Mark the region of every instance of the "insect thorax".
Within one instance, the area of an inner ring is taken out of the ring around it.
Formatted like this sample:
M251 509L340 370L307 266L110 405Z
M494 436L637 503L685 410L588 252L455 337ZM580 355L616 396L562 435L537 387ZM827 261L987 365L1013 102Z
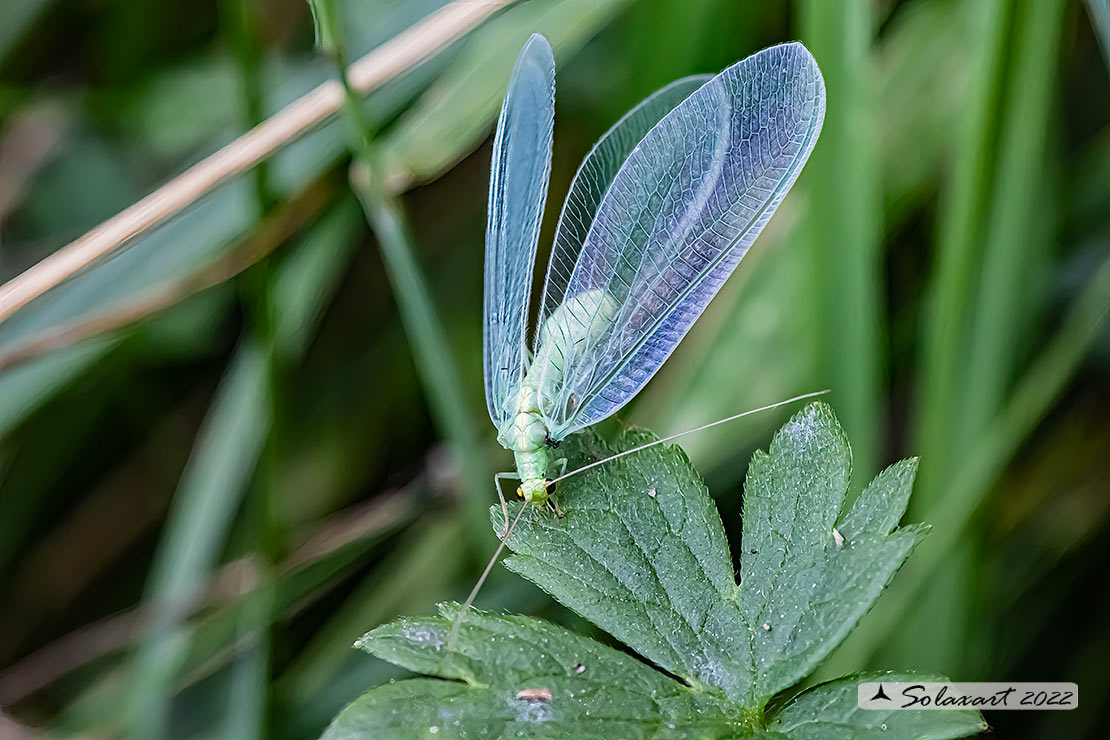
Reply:
M517 412L506 430L502 434L502 444L513 451L517 472L522 482L521 491L526 500L541 503L546 500L546 478L549 462L547 446L547 427L539 412L536 391L532 386L525 384L521 389L518 397Z

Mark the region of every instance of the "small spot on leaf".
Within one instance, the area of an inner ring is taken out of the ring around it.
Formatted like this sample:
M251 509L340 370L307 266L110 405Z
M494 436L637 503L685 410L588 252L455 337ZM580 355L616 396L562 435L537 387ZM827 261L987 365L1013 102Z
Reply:
M517 692L516 697L531 702L548 702L552 700L553 696L551 690L544 688L537 689L523 689Z

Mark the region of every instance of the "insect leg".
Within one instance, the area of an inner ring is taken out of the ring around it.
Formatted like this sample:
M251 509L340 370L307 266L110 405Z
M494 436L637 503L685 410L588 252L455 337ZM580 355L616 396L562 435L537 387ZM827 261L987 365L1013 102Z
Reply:
M568 463L567 458L561 458L555 461L554 465L559 467L559 471L556 478L563 476L565 474ZM556 513L556 515L561 517L563 514L556 501L554 491L549 499L549 500Z
M509 525L509 518L506 501L501 490L500 484L500 480L505 479L514 479L519 480L519 476L514 472L501 472L494 475L493 483L503 512L504 524L500 538L503 540Z

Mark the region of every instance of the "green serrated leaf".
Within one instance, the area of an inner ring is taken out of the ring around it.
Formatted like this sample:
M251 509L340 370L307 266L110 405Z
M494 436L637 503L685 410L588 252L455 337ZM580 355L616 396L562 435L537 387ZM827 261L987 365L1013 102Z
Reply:
M551 701L537 701L518 697L512 689L477 687L431 679L412 679L384 686L368 692L346 708L324 734L321 740L367 740L371 738L409 739L446 738L453 740L486 740L493 738L600 740L788 740L786 735L707 721L681 722L637 713L656 708L646 697L631 696L619 686L581 693L569 680L550 680Z
M765 700L804 677L843 640L870 606L926 531L925 527L905 527L889 537L865 537L846 543L840 551L828 553L828 559L789 569L776 584L776 596L766 607L756 630L755 650L762 669L757 678L757 695Z
M767 454L755 453L747 476L743 509L742 602L753 631L753 651L756 667L755 694L762 702L806 676L846 635L867 610L926 531L921 527L907 527L891 533L887 523L897 521L904 511L913 466L900 465L887 470L868 486L847 518L849 535L835 528L847 494L851 470L851 448L829 406L815 402L793 417L775 436Z
M913 460L894 465L869 484L849 512L842 514L851 470L851 451L829 407L814 403L793 417L775 437L767 453L756 453L749 471L744 509L742 580L737 586L722 524L705 487L680 449L659 445L629 454L565 479L555 493L562 515L533 507L525 510L506 544L515 553L506 564L676 677L680 682L604 645L536 620L467 610L460 624L455 648L447 646L458 605L442 605L440 618L405 619L369 632L359 643L367 651L409 669L452 681L409 681L371 691L340 716L327 737L414 737L446 731L452 737L647 737L818 738L865 737L888 718L855 711L855 677L803 693L767 726L763 711L769 697L803 678L855 625L924 533L921 525L893 529L905 508L915 468ZM571 471L654 440L650 433L626 431L612 449L588 430L565 440L558 450ZM932 738L961 737L983 727L979 713L951 719L892 717L886 725ZM498 533L505 523L499 506L491 508L492 525ZM515 518L525 504L513 503L509 515Z
M441 616L401 620L379 627L363 636L356 646L411 670L444 678L459 679L476 686L502 686L524 688L523 684L537 677L568 677L602 686L619 684L642 693L663 697L694 693L672 679L629 656L592 639L575 634L553 624L527 617L502 615L470 609L460 623L455 650L447 650L447 643L452 624L459 612L458 603L439 604ZM719 711L725 705L715 704Z
M851 449L828 405L810 404L780 430L767 453L756 452L749 470L745 494L741 587L736 586L723 529L706 489L679 449L659 446L619 459L567 480L558 495L565 516L556 519L539 512L523 520L508 545L516 553L506 564L661 667L692 683L747 707L759 707L774 694L800 680L844 638L888 582L925 531L913 526L890 533L889 525L904 513L913 463L893 467L873 481L847 519L852 536L839 542L834 530L844 504L851 471ZM587 432L563 444L570 469L644 443L651 436L627 432L612 450ZM499 510L492 508L495 530L501 526Z
M798 696L778 714L770 724L770 729L785 733L794 740L939 740L967 737L988 728L979 711L889 711L860 709L857 702L857 685L862 682L884 681L899 682L922 681L947 681L945 677L893 672L875 672L852 675L811 688Z
M737 587L723 527L709 493L679 448L657 446L595 468L567 480L556 493L564 515L557 518L538 511L522 520L507 544L515 553L505 564L536 583L554 597L663 668L698 687L716 691L741 705L751 705L752 663L749 630L736 599ZM653 440L652 435L630 430L611 449L589 431L564 440L558 452L567 456L569 470ZM500 529L500 508L494 507L495 529Z
M440 617L405 619L374 629L359 641L358 646L379 657L418 672L465 683L409 681L371 691L342 714L326 737L379 737L388 730L391 737L425 737L433 725L449 737L526 737L731 738L769 738L775 736L757 733L726 703L690 688L623 653L559 627L534 619L469 610L461 623L454 651L447 649L451 626L460 606L443 603Z
M894 464L884 470L870 482L838 525L839 534L849 540L864 534L887 535L894 529L906 509L918 466L917 458L910 458Z

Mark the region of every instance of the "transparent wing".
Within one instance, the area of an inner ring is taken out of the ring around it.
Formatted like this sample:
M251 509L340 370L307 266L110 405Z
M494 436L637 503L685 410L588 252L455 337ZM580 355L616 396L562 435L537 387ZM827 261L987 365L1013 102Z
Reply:
M566 287L552 286L546 292L565 296L540 329L546 348L536 356L548 365L537 372L541 406L554 439L607 417L626 403L661 366L747 251L797 177L818 137L824 114L824 84L814 59L801 44L794 43L768 48L723 71L672 110L634 148L606 192L570 276L551 275L552 281L566 280Z
M499 431L512 413L517 392L526 369L526 323L533 266L550 171L554 106L554 62L550 45L545 38L535 33L526 43L516 61L500 113L493 148L487 224L484 287L484 375L488 412Z
M586 156L573 179L558 222L541 303L540 324L562 303L572 270L604 194L631 151L657 122L713 76L706 74L679 79L656 91L629 111L603 135ZM537 350L541 334L537 331L535 338Z

